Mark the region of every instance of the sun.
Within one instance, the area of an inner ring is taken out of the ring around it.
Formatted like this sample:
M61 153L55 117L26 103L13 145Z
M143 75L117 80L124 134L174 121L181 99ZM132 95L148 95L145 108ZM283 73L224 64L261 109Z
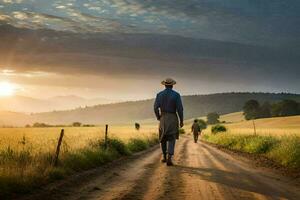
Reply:
M14 85L8 82L0 82L0 96L11 96L15 93L15 89L16 89Z

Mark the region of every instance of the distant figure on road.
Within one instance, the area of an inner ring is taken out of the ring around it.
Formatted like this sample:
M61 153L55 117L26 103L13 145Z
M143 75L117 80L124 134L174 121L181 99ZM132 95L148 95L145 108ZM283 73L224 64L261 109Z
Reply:
M192 129L193 134L194 138L194 142L197 143L199 135L201 134L201 128L199 124L197 119L195 119L191 129Z
M165 90L158 93L154 104L154 111L157 118L160 122L159 127L159 135L163 157L162 162L166 162L168 166L173 165L172 160L172 156L174 155L175 143L176 139L179 139L179 126L183 128L183 108L180 94L173 90L173 85L175 85L176 81L170 78L168 78L161 82L165 86ZM178 120L179 117L179 122Z

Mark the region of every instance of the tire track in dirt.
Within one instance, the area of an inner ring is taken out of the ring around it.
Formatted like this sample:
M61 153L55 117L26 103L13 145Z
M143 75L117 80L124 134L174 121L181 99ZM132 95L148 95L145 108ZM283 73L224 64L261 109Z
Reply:
M163 174L163 171L160 166L160 162L155 162L157 163L152 163L146 166L145 165L146 170L144 174L136 181L134 185L130 190L131 191L124 191L126 192L115 199L128 200L134 200L145 199L145 196L149 190L154 190L153 193L158 192L160 187L158 187L155 189L151 188L152 182L156 181L155 180L159 183L161 182L161 177L157 176L159 172ZM151 199L155 198L155 195L150 195L152 196L146 199Z
M162 187L162 192L157 199L184 199L186 195L185 186L186 184L182 176L182 173L179 172L177 166L183 164L185 161L186 156L187 158L187 145L189 141L185 138L181 138L181 141L179 141L176 147L177 148L175 152L174 161L174 166L168 167L166 168L166 172L164 181Z
M221 161L214 155L204 147L202 143L200 144L199 145L200 151L203 155L204 163L206 163L206 169L211 172L212 176L207 178L209 181L214 182L219 193L223 200L224 199L259 199L255 195L248 191L241 190L240 187L241 181L241 177L235 177L235 173L239 171L236 169L232 170L231 165L232 164L227 162L229 161L225 159ZM234 181L231 180L237 180L238 185L237 183L236 185Z
M238 160L229 155L203 143L200 144L202 150L205 152L205 157L208 157L212 163L213 169L218 169L222 171L214 178L216 182L220 183L218 187L224 195L225 199L290 199L297 199L293 191L295 188L292 189L283 185L280 183L278 184L275 178L271 179L264 176L264 171L262 172L257 169L251 168ZM269 177L276 177L276 175L272 175ZM270 175L270 172L265 173ZM223 176L227 174L229 176Z
M148 200L159 199L173 199L178 198L184 194L184 190L180 190L183 188L183 182L180 174L177 174L177 170L173 167L169 167L157 160L155 163L151 164L151 166L137 181L134 187L127 193L123 196L117 199L128 200L135 200L144 199ZM186 155L186 151L188 140L185 139L185 141L180 143L176 146L174 159L178 162L182 161Z
M287 196L286 192L290 190L288 189L283 192L281 187L273 187L276 185L276 181L274 182L275 179L269 180L264 180L263 173L258 173L257 169L253 170L248 166L244 166L245 164L219 151L205 144L202 144L203 149L204 149L208 152L208 156L212 157L214 162L219 166L223 166L219 168L229 173L232 173L233 179L234 180L227 183L232 188L234 187L239 189L237 192L240 193L239 191L244 191L243 194L244 195L246 190L250 194L256 199L273 199L276 197L283 197ZM236 193L235 190L234 194Z
M143 193L147 190L148 186L142 181L151 177L158 166L159 163L155 162L160 159L160 153L159 148L152 153L145 155L138 159L137 159L130 163L127 163L123 166L119 168L115 169L115 171L118 171L118 176L111 179L105 179L108 181L101 182L103 178L99 177L100 182L96 185L100 185L100 188L105 188L99 191L90 192L88 195L81 199L99 200L126 199L143 199ZM137 191L134 193L130 192L132 191Z
M189 146L186 153L186 157L184 165L178 166L184 175L185 180L187 184L185 189L187 194L186 198L184 199L221 199L221 195L219 193L215 184L214 183L210 183L204 180L199 177L199 173L207 173L198 170L203 167L205 163L202 162L200 155L199 147L197 143L196 145L192 140L189 140Z

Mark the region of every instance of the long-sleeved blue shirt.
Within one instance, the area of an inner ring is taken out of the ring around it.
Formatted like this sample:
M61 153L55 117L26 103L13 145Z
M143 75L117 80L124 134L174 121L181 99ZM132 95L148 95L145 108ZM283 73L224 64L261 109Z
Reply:
M176 111L179 117L181 123L182 121L183 123L183 108L180 94L170 88L166 88L166 89L157 94L156 99L154 105L154 111L157 118L159 121L162 112L172 113L176 113Z

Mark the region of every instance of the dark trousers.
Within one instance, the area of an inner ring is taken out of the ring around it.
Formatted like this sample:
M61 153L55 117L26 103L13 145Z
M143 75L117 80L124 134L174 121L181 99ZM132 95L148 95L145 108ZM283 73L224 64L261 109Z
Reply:
M174 154L176 139L175 137L165 137L167 136L163 137L161 141L161 145L162 153L165 154L174 155Z
M199 133L193 133L194 137L194 142L197 143L199 135Z

